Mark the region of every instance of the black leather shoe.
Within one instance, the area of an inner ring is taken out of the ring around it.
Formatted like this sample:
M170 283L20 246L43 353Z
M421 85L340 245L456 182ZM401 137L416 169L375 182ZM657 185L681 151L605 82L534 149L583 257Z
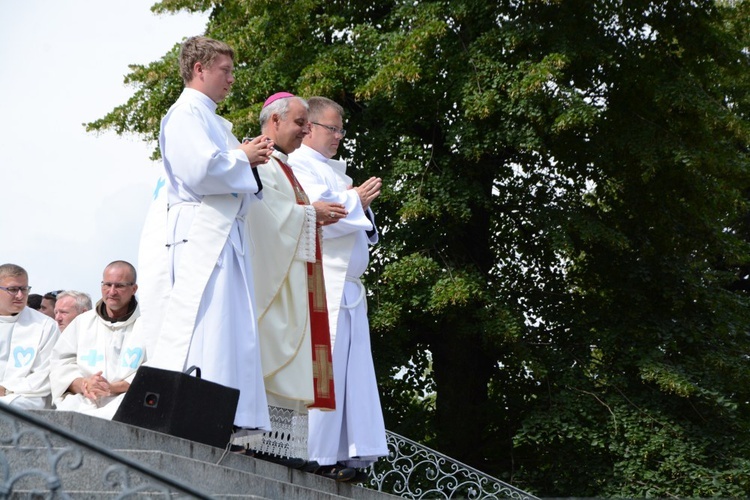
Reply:
M357 474L355 469L346 467L340 464L336 464L334 465L329 465L321 466L317 473L318 474L338 482L345 482L350 480Z
M356 470L355 476L347 482L351 483L355 483L359 484L369 482L370 478L370 474L366 471L362 470Z

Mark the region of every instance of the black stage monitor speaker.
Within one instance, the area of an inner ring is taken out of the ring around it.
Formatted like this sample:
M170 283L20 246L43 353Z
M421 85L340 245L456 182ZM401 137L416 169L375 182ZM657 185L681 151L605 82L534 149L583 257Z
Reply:
M239 397L239 390L208 381L200 378L200 369L191 366L185 373L144 366L140 366L113 420L137 426L221 448L225 448L231 437L233 423ZM195 368L196 376L189 376Z

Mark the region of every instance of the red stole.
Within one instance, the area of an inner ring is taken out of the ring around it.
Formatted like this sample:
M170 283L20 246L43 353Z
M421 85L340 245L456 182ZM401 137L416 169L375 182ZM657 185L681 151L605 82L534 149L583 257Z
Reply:
M309 305L309 312L312 348L314 390L314 401L308 408L327 410L335 410L335 399L330 336L321 251L321 228L316 226L315 264L307 262L307 274ZM297 204L302 205L310 205L309 199L288 165L276 158L283 171L289 180L294 190Z

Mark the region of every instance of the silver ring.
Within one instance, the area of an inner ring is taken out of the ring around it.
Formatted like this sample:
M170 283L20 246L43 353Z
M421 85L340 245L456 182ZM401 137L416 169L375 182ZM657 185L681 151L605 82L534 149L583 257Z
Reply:
M334 218L335 216L334 212L329 212L329 216L330 218Z

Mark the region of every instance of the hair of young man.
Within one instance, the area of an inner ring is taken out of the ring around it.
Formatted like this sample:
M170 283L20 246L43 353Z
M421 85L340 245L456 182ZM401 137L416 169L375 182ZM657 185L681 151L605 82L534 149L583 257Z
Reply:
M57 295L57 302L64 297L70 297L74 299L74 303L76 310L79 314L87 311L92 309L92 301L89 295L83 292L76 291L72 290L68 290L61 293Z
M307 99L309 107L309 121L317 121L327 109L332 108L343 118L344 116L344 111L343 107L334 101L325 97L319 96L314 96Z
M132 276L132 282L137 284L137 275L135 267L127 261L120 260L116 260L108 264L105 268L105 270L111 267L116 266L122 266L128 268Z
M182 45L179 53L180 73L185 85L193 80L193 68L198 61L206 68L210 68L219 54L228 55L234 61L234 50L226 43L206 37L200 36L189 37Z
M35 310L39 310L40 309L43 296L39 294L30 294L27 298L27 306Z
M278 99L262 109L259 118L260 129L262 130L273 114L279 115L280 119L284 120L289 110L289 105L292 99L296 99L300 101L305 108L309 110L309 106L305 99L297 96L289 97Z
M57 291L52 291L48 292L43 295L43 299L50 300L54 303L57 299L58 294L62 293L65 290L55 290Z
M0 265L0 279L4 279L10 277L27 277L28 279L28 274L25 269L17 265L9 263Z

